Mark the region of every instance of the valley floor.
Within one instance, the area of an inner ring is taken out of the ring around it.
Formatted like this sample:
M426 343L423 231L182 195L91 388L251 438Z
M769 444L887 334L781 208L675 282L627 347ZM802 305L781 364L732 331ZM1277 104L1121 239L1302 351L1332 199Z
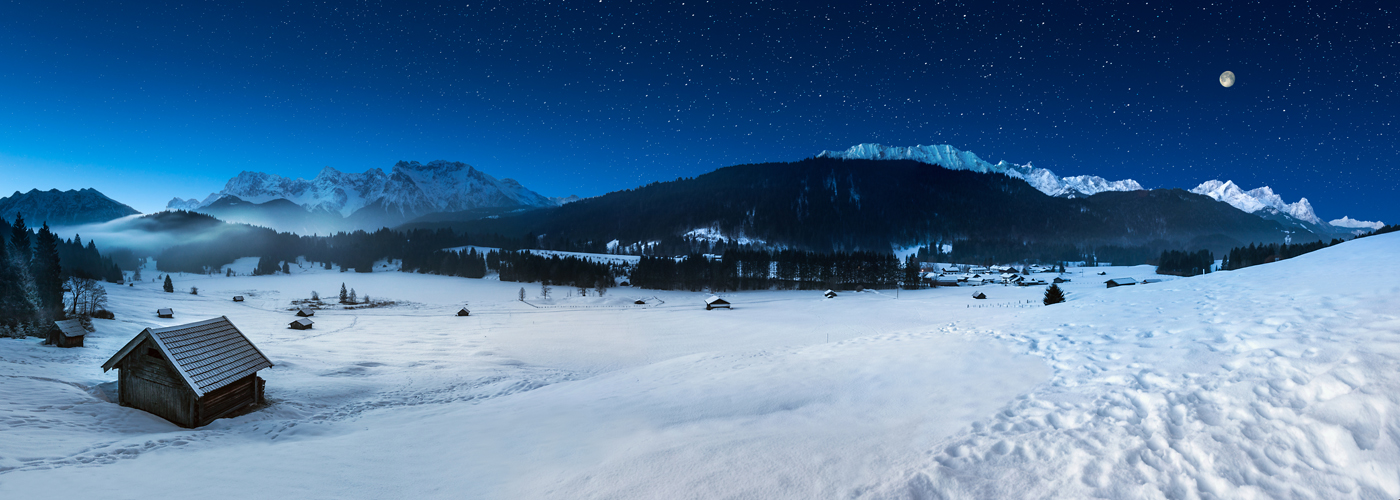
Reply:
M573 297L557 286L551 300L539 300L539 285L385 272L363 274L297 269L288 277L175 277L176 288L199 287L200 295L163 293L155 282L108 288L116 321L99 321L85 348L57 349L28 340L0 339L0 498L629 498L1400 498L1400 234L1361 239L1278 263L1162 283L1105 289L1103 279L1152 277L1147 266L1074 274L1067 304L1039 306L1042 287L984 287L847 293L830 300L811 290L726 293L734 310L705 311L702 294L614 288L604 297ZM186 323L223 315L238 325L277 366L263 371L270 405L193 431L112 402L116 372L102 373L100 364L143 328ZM291 300L335 296L342 282L393 307L319 310L312 331L289 330ZM157 307L173 307L175 319L156 319ZM452 315L466 302L472 315Z

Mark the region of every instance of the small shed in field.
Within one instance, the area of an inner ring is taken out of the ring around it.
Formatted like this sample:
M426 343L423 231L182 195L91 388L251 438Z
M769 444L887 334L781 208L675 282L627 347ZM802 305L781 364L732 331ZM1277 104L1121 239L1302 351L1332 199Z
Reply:
M717 296L712 296L706 299L706 310L710 310L718 308L723 308L730 309L732 304Z
M309 317L314 316L315 312L314 309L304 306L300 306L297 311L296 315L302 317Z
M645 305L646 303L645 301L641 299L638 299L634 301L634 305Z
M934 281L935 285L939 287L953 287L960 286L959 283L960 283L958 278L954 276L939 276Z
M1107 288L1111 288L1121 286L1126 286L1138 284L1136 280L1132 278L1114 278L1116 279L1111 279L1105 282Z
M149 328L141 332L102 365L104 372L113 368L119 369L118 398L120 404L152 413L183 427L199 427L263 401L264 382L256 372L274 365L225 316L193 323L163 328Z
M313 328L314 323L312 320L305 318L300 318L289 323L289 328L299 330L308 330Z
M470 312L467 308L463 307L455 314L460 317L469 316Z
M986 295L983 292L979 292L972 295L972 298L977 299L986 299Z
M1141 282L1142 284L1159 283L1163 281L1164 280L1153 278L1148 278L1150 279L1145 279Z
M161 308L157 310L158 317L163 318L173 318L173 309L169 308Z
M67 348L74 347L83 347L85 337L88 332L82 325L80 319L71 319L54 322L59 331L55 337L54 342L57 347Z
M832 290L829 289L824 292L824 296L827 298L833 298L837 297L838 294Z
M235 295L237 296L233 296L233 301L236 302L242 302L244 301L244 297L240 295Z

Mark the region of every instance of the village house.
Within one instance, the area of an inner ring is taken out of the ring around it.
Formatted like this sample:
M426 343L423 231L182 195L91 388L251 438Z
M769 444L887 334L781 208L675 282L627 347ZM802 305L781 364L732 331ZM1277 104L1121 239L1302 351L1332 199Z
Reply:
M58 347L66 348L77 347L83 347L85 337L88 332L82 325L80 319L70 319L68 320L54 321L58 331L53 339L53 343Z
M152 413L183 427L199 427L263 402L264 382L257 374L259 370L273 366L272 362L259 350L225 316L188 324L143 330L102 365L104 371L118 369L118 404Z
M717 296L712 296L706 299L706 310L710 310L720 308L730 309L732 304Z

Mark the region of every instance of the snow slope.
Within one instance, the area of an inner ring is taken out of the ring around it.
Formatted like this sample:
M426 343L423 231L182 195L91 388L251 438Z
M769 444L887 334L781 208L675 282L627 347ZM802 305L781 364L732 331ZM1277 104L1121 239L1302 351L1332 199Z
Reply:
M983 173L999 173L1025 180L1038 190L1050 196L1086 196L1106 191L1131 191L1144 189L1140 184L1132 180L1109 181L1098 176L1082 176L1060 177L1049 170L1033 167L1029 164L1019 165L1002 161L994 165L983 160L974 153L960 150L950 145L940 145L900 147L866 143L854 146L844 151L823 151L816 156L849 159L907 159L940 166L954 170L967 170Z
M644 307L540 308L514 300L522 284L533 299L539 285L395 273L356 274L297 268L291 276L211 278L176 275L176 287L200 286L201 295L165 294L154 284L109 288L118 321L103 321L84 349L42 348L33 340L0 339L0 498L79 497L98 491L115 498L183 497L235 488L248 497L376 498L1400 498L1400 314L1400 233L1344 243L1285 261L1199 277L1105 290L1102 279L1147 276L1144 268L1099 268L1073 273L1067 304L1039 307L1040 288L978 286L990 299L973 301L962 287L893 293L846 293L829 300L812 291L731 293L732 311L703 311L700 294L616 288L608 296L655 297ZM195 430L180 429L142 412L106 403L100 363L143 326L181 323L226 314L278 365L265 371L270 407ZM313 331L287 330L289 300L317 291L329 297L341 284L401 303L394 308L318 311ZM176 320L154 319L156 306L173 306ZM450 316L466 300L473 316ZM240 305L227 300L235 292L250 298Z

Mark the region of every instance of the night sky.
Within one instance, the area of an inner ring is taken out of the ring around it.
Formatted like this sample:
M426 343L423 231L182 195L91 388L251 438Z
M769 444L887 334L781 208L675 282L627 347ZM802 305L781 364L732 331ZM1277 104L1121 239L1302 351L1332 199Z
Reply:
M457 159L499 177L512 177L545 196L592 195L740 163L795 160L866 141L897 145L950 144L994 161L1028 162L1065 174L1135 179L1149 187L1193 187L1206 179L1231 179L1246 188L1269 185L1291 202L1307 196L1321 216L1400 222L1400 143L1397 138L1400 20L1393 2L1170 2L918 2L821 4L816 2L642 2L596 1L431 3L383 2L6 2L0 9L0 191L93 187L144 212L159 210L173 196L202 198L244 169L311 178L323 165L354 173L404 160ZM1216 79L1226 69L1239 76L1235 87L1223 88Z

